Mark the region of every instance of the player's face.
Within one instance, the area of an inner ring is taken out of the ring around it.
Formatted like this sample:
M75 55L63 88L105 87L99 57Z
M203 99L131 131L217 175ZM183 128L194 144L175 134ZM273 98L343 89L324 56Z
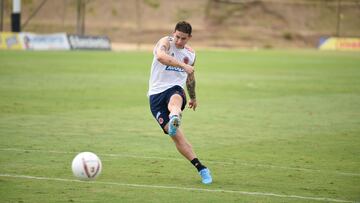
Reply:
M175 42L175 46L178 48L184 48L185 45L191 37L192 36L186 33L182 33L184 32L178 31L176 30L173 34Z

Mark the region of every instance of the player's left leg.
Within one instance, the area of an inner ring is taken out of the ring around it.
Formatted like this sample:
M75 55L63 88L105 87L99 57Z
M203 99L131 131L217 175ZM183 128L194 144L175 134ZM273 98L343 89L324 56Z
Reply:
M181 128L178 128L175 136L171 136L175 144L178 151L196 167L201 177L204 184L209 184L212 182L212 178L210 174L210 170L200 162L193 150L192 146L186 138Z
M177 149L184 157L190 161L197 157L196 156L193 150L192 146L185 137L181 128L178 128L176 135L171 137L175 144Z

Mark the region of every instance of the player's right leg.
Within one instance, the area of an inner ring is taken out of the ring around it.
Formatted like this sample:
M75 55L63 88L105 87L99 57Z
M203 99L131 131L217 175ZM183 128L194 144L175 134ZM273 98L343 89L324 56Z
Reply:
M152 114L166 134L168 134L171 136L174 136L178 127L180 126L181 112L185 107L186 103L186 98L185 93L182 87L178 86L174 86L161 93L150 95L149 99L150 107ZM168 127L171 122L171 129L169 134L169 126ZM164 126L167 125L167 127Z

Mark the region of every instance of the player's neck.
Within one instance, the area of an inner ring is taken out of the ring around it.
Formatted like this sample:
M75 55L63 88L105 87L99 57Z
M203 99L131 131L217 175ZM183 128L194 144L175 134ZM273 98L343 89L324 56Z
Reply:
M178 49L184 49L185 46L177 46L175 43L175 47Z

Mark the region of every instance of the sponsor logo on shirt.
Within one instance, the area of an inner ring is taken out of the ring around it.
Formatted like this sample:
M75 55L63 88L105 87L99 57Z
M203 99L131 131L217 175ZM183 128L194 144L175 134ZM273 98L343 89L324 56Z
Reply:
M170 66L166 66L165 70L169 71L184 72L185 72L184 69L178 67ZM184 63L187 64L189 63L189 59L188 57L184 57L183 60ZM175 55L172 51L171 56L174 57L175 57Z
M170 66L166 66L165 70L169 71L184 72L184 69L177 67Z

